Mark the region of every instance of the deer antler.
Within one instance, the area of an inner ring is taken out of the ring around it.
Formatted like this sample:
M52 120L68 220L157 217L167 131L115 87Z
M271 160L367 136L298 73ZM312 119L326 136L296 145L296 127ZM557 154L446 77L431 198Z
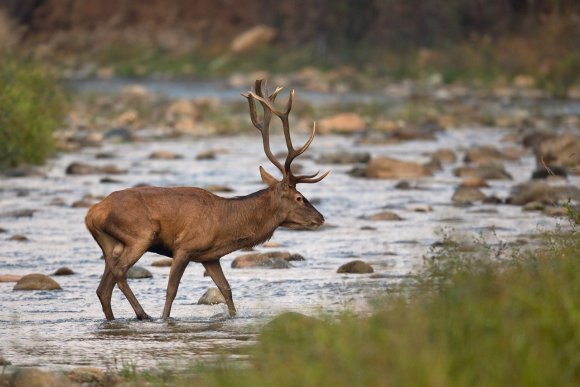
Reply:
M291 170L291 164L295 158L304 153L313 141L316 131L315 123L309 138L303 146L297 149L294 148L290 134L289 117L293 102L295 91L291 90L285 111L280 111L275 108L274 103L277 96L284 88L278 87L269 97L266 82L264 82L265 94L262 89L262 80L256 80L255 87L255 92L249 91L247 95L242 95L247 98L249 102L251 119L254 125L262 134L265 152L270 161L283 173L283 181L291 186L294 186L299 183L315 183L320 181L328 175L329 171L316 178L319 172L311 175L303 175L295 176ZM282 123L288 153L283 167L271 152L269 144L269 125L272 114L278 116ZM264 111L264 116L262 122L258 122L255 104L255 100L259 101Z

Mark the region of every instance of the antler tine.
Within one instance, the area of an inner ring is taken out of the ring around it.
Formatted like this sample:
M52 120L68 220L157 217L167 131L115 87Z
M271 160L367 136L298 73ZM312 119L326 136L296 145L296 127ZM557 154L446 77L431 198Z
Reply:
M295 177L295 184L298 183L316 183L320 181L326 177L330 172L331 171L326 171L324 174L316 178L312 178L309 176L301 176ZM317 173L313 175L315 176L319 173L317 171Z

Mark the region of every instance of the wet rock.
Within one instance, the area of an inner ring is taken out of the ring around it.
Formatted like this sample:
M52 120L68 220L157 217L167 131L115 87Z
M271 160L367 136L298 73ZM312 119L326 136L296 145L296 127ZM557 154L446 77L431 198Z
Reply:
M455 192L452 197L452 201L456 203L462 204L466 204L478 201L482 201L486 198L485 194L477 188L473 187L459 187Z
M547 206L543 209L543 213L548 216L553 217L567 217L568 215L568 209L562 206Z
M62 207L67 206L67 204L63 198L57 197L50 200L49 205L54 206Z
M117 157L117 155L113 153L109 152L100 152L95 155L96 160L97 159L113 159Z
M25 242L29 241L29 238L23 235L18 234L14 234L16 235L13 235L7 240L11 241Z
M156 267L169 267L172 265L173 261L173 259L169 258L164 258L154 261L151 265L151 266Z
M489 184L483 179L479 177L468 177L464 179L463 179L460 185L460 187L481 188L488 188Z
M221 304L219 303L225 304L226 302L224 297L219 289L217 288L212 287L207 290L200 298L197 303L199 305L208 305Z
M268 241L262 244L262 246L266 248L277 248L282 247L282 244L277 242L272 241Z
M14 387L62 387L66 387L71 386L71 383L62 376L55 373L48 372L35 368L18 368L12 375L9 386Z
M154 160L174 160L181 159L184 157L183 156L170 151L165 151L161 150L163 151L156 151L151 153L148 158Z
M552 205L562 201L570 199L575 201L580 200L580 188L573 186L553 186L542 180L534 180L526 183L519 184L513 187L511 194L507 201L509 204L518 205L524 205L534 201L548 205Z
M90 196L86 196L81 199L74 202L71 205L72 208L88 208L92 206L95 202L95 200Z
M425 204L418 204L416 205L410 205L405 207L406 210L408 211L424 213L431 212L433 211L433 207L429 205Z
M535 154L539 166L544 164L566 168L571 174L580 174L580 136L569 133L563 134L545 140L538 145L535 150Z
M554 177L558 177L567 178L567 172L565 168L557 166L552 165L545 167L541 167L535 170L531 175L531 179L546 179Z
M393 158L385 157L379 157L371 160L368 164L365 170L365 176L369 178L392 179L413 179L432 175L424 166L416 163L398 160Z
M196 160L215 160L217 157L218 152L217 152L214 150L209 150L200 153L197 155L196 156Z
M398 221L403 220L400 216L393 212L387 211L382 211L368 217L369 220L378 221Z
M525 204L522 208L523 211L540 211L544 210L545 206L544 204L540 202L533 201Z
M258 268L281 269L287 269L291 267L287 260L291 257L290 253L282 252L270 252L266 253L255 253L245 254L237 257L232 261L231 268Z
M432 159L438 160L439 162L444 163L455 163L457 160L457 156L453 150L449 149L440 149L436 151L431 155Z
M118 179L116 179L109 177L104 177L99 180L100 183L107 184L118 184L122 183L122 181Z
M490 163L492 164L481 165L473 167L469 166L460 167L455 169L454 172L455 176L469 178L478 178L486 180L512 180L512 176L505 170L504 166L500 163Z
M3 282L17 282L24 276L19 275L5 274L0 274L0 283Z
M55 276L65 276L72 275L76 274L73 270L67 267L60 267L52 274Z
M114 128L108 131L104 135L104 139L110 142L117 143L131 142L131 141L135 140L135 136L132 131L124 127L117 127L119 128Z
M343 265L338 268L337 273L362 274L373 273L374 271L370 265L363 261L359 260L355 260L347 263Z
M472 148L467 151L464 158L464 162L468 163L483 164L488 164L499 161L506 160L516 160L521 155L505 153L490 145L485 145L478 147Z
M216 192L229 193L234 192L234 188L233 190L231 187L220 185L210 185L204 188L207 189L205 190L212 192Z
M9 211L1 213L0 214L0 218L4 217L17 218L28 217L32 217L33 215L37 210L33 209L22 209L18 210Z
M300 254L294 253L295 254L291 254L287 259L286 257L286 261L305 261L305 258Z
M377 228L370 226L364 226L360 227L360 230L365 231L376 231L377 229Z
M34 273L23 276L16 284L12 290L57 290L61 289L60 285L56 281L49 277L43 274Z
M361 116L355 113L339 113L339 114L321 119L317 124L317 130L321 133L336 133L349 134L362 132L366 130L366 124Z
M401 180L403 181L399 181L394 187L395 189L404 190L409 190L413 189L413 188L409 182L405 180Z
M230 47L230 51L235 54L254 51L259 48L265 46L273 41L277 34L276 29L266 25L258 25L241 33L232 40Z
M102 386L107 385L107 377L105 373L101 370L97 368L93 367L77 367L66 374L67 378L71 381L77 383L85 385L95 385Z
M22 167L17 167L5 170L1 174L6 177L10 178L33 177L46 177L46 175L43 171L36 167L28 166L20 166Z
M493 195L485 197L482 201L482 203L487 204L502 204L505 202L502 199L494 195Z
M443 168L442 162L435 158L431 158L427 163L423 164L423 167L432 174L433 173L439 171L441 171Z
M84 163L78 162L72 162L66 169L66 174L73 175L78 175L101 174L123 174L127 172L126 170L120 169L113 165L107 165L102 167L89 165Z
M367 163L371 157L370 153L366 152L358 152L338 151L340 152L325 153L320 156L317 161L318 163L327 164L335 164L339 165L350 164Z
M130 279L140 279L151 278L153 277L152 273L148 270L138 265L134 265L128 270L127 274L127 278Z
M9 232L5 229L0 227L0 233L6 233Z

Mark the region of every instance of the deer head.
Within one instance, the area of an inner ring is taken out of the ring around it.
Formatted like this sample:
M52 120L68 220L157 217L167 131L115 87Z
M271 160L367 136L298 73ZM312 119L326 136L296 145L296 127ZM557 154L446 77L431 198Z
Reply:
M315 123L309 138L302 147L295 149L290 135L289 114L291 110L295 90L291 90L285 111L280 111L273 106L277 96L284 88L277 87L273 93L269 94L266 82L256 80L254 90L243 96L248 100L252 124L262 133L264 151L269 160L275 165L282 174L282 179L278 180L270 174L260 165L259 169L263 182L268 185L270 190L279 199L279 212L284 219L280 226L295 229L316 229L324 223L324 218L296 188L298 183L315 183L320 181L328 175L329 171L317 177L318 173L310 175L294 175L291 169L291 165L294 159L306 151L314 139L316 128ZM270 148L269 139L269 128L272 115L276 115L281 120L285 139L288 151L284 165L274 156ZM256 100L260 103L263 109L263 118L259 120L256 105Z

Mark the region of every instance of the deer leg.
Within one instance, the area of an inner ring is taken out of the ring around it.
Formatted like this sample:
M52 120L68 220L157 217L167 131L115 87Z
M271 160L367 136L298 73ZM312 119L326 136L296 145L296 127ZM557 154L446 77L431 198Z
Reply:
M184 256L180 254L176 254L174 258L170 271L166 295L166 300L162 316L162 319L167 319L170 315L172 304L175 298L180 282L182 276L185 270L189 263L189 260Z
M102 308L107 320L113 320L114 316L111 307L111 302L112 292L116 283L113 274L109 268L109 267L106 263L105 269L103 274L99 285L97 289L97 294L102 306Z
M222 270L219 259L215 261L211 261L203 262L202 263L207 272L221 292L225 299L227 304L229 313L232 317L236 314L236 310L233 302L231 289L228 282L225 277Z
M122 251L119 255L119 259L114 262L111 266L111 270L115 278L118 287L125 296L131 305L138 319L141 320L150 318L145 312L127 283L127 272L141 257L145 253L146 248L143 249L139 248L123 246ZM119 247L115 247L116 250Z

